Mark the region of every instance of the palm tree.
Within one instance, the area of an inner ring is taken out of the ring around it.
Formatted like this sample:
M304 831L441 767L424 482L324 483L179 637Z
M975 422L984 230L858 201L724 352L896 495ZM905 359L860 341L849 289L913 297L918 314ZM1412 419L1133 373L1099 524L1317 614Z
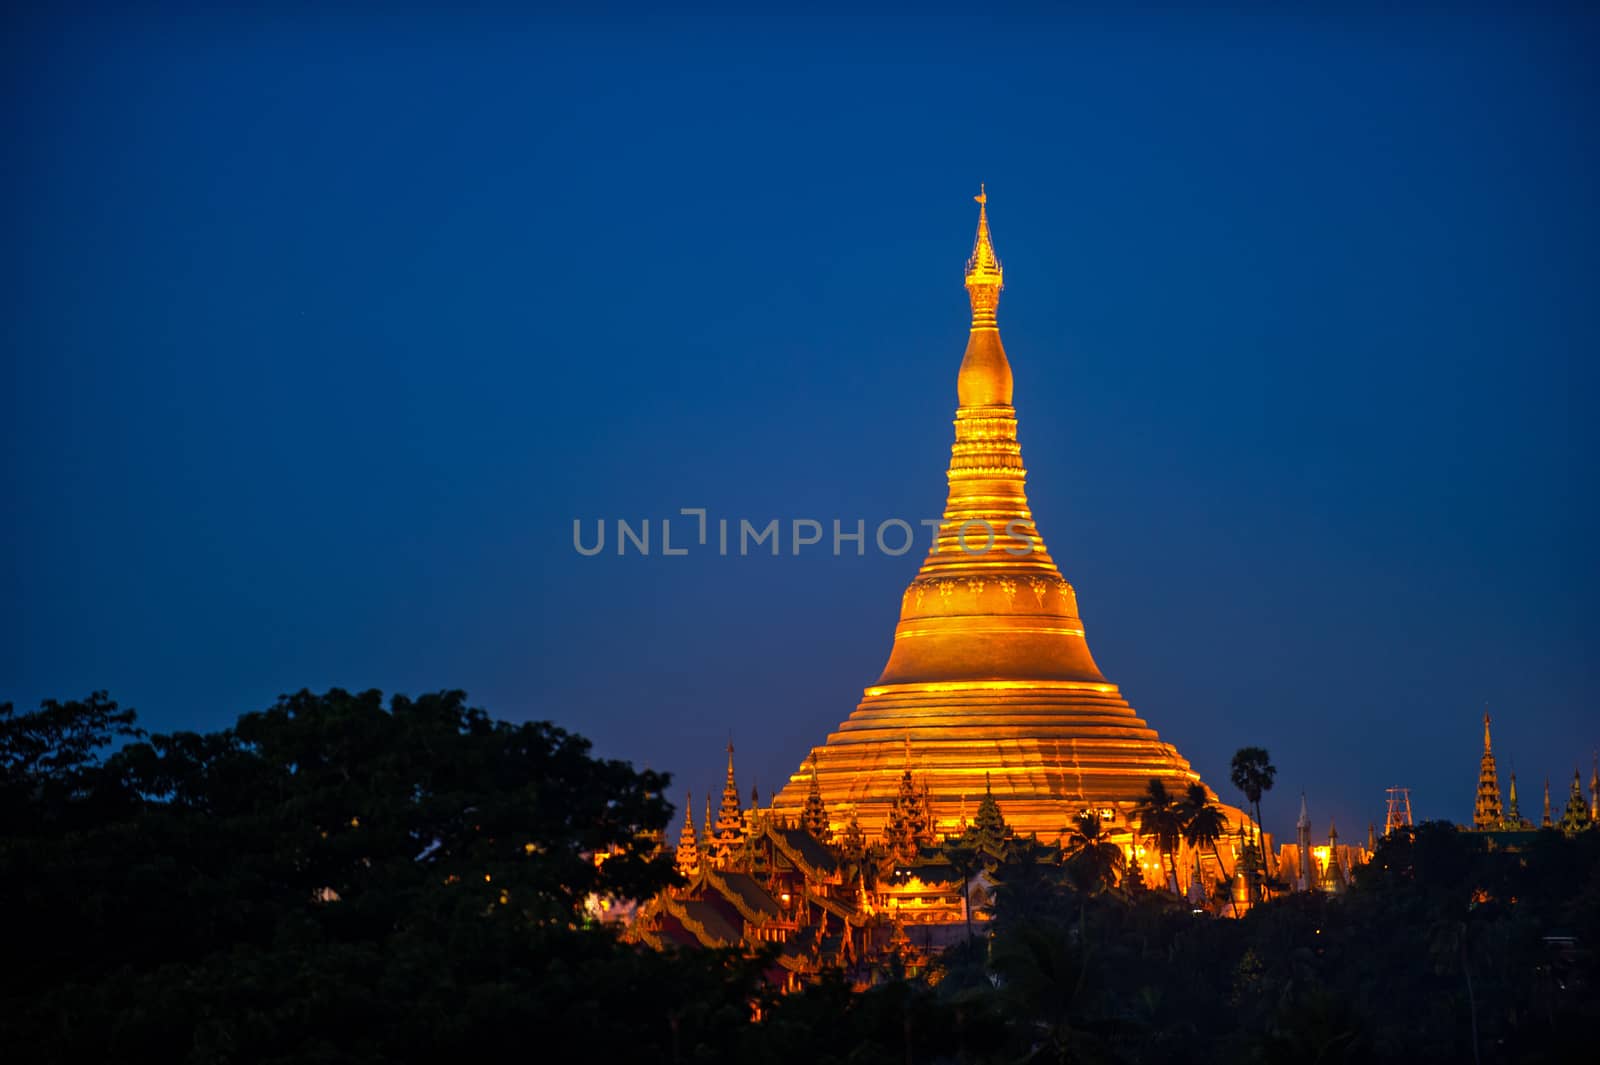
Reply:
M1222 871L1223 867L1217 847L1218 840L1228 829L1227 818L1219 806L1212 803L1204 785L1196 782L1189 785L1181 805L1182 834L1185 841L1197 853L1202 849L1209 849L1217 862L1218 871ZM1230 892L1229 897L1236 918L1240 915Z
M1133 812L1139 822L1141 835L1153 840L1167 864L1170 881L1169 885L1175 894L1179 893L1175 857L1182 831L1182 826L1177 807L1163 780L1154 777L1148 781L1147 796Z
M1095 885L1094 893L1116 885L1125 863L1125 857L1121 848L1110 841L1104 830L1103 821L1092 811L1086 810L1078 814L1067 828L1063 843L1069 861L1077 863L1090 875L1090 882Z
M1097 1037L1073 1023L1082 1006L1078 996L1085 990L1088 969L1086 944L1072 942L1069 934L1050 922L1033 922L1020 925L996 937L991 956L991 969L998 978L999 990L1007 1015L1025 1021L1036 1045L1035 1060L1075 1061L1104 1060L1109 1056Z
M972 924L969 891L970 879L978 865L978 851L958 838L947 839L942 848L943 854L954 870L961 877L962 883L963 909L965 914L968 940L972 939Z
M1079 813L1064 831L1063 848L1067 856L1066 866L1080 901L1080 945L1086 932L1086 899L1116 885L1126 861L1122 849L1107 838L1101 820L1092 811L1086 810Z
M1271 790L1277 769L1271 763L1268 751L1258 747L1245 747L1238 750L1232 759L1231 780L1235 787L1244 795L1254 811L1258 831L1262 820L1261 801L1263 793Z
M1260 829L1262 819L1261 800L1263 793L1271 790L1276 772L1266 749L1257 747L1245 747L1239 749L1233 757L1231 767L1231 781L1252 806L1255 816L1258 850ZM1264 871L1270 875L1271 870L1264 867Z
M1004 908L1010 917L1017 920L1029 920L1039 914L1055 896L1053 866L1047 866L1044 862L1046 847L1039 843L1035 835L1024 837L1014 837L1008 842L1006 862L998 869L1000 879L996 886L997 895L1002 895L1006 901Z

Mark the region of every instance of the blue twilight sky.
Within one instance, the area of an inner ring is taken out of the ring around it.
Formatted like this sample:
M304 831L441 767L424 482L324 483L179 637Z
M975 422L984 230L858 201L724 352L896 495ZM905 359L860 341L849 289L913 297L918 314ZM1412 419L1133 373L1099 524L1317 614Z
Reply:
M1419 816L1470 818L1485 702L1495 714L1500 767L1517 769L1526 813L1548 773L1558 801L1600 737L1596 676L1596 357L1600 352L1600 111L1595 19L1564 15L1091 17L904 20L657 18L648 22L285 15L57 14L7 17L4 51L6 541L0 695L25 705L105 687L157 729L216 728L297 688L463 689L500 717L549 719L594 738L600 752L675 771L678 791L721 786L722 746L734 729L742 787L769 793L850 710L884 665L902 591L925 547L905 557L576 555L572 520L670 518L687 505L737 520L934 518L940 510L967 311L961 276L984 180L1008 286L1001 306L1034 508L1050 548L1077 589L1096 658L1137 709L1231 801L1226 764L1238 745L1268 746L1280 771L1268 827L1287 830L1301 789L1350 836L1381 815L1385 786L1410 784Z

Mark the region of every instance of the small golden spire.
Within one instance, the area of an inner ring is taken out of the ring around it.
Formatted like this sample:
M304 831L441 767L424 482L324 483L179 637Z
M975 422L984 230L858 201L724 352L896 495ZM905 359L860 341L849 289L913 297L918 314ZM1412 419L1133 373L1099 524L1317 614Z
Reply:
M972 298L975 327L980 310L986 312L988 325L992 326L999 292L1003 287L1003 269L993 247L986 211L987 196L981 183L980 192L974 199L980 206L980 214L974 248L966 267L965 283Z

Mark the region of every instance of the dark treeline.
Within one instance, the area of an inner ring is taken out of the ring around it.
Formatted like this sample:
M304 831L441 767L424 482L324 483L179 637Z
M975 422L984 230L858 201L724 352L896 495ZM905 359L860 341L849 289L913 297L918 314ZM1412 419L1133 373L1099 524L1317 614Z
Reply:
M505 724L467 706L460 692L410 699L335 692L291 696L221 732L144 736L131 713L100 696L22 713L0 706L0 880L10 924L0 977L0 1044L7 1060L34 1062L439 1062L443 1061L836 1062L1576 1062L1589 1059L1600 1024L1594 949L1600 938L1600 832L1543 832L1517 851L1491 848L1486 837L1435 823L1386 839L1343 896L1295 895L1259 906L1239 921L1195 917L1163 891L1117 892L1065 865L1004 865L994 917L927 975L852 994L841 978L781 999L764 990L765 959L706 952L667 956L629 946L585 915L591 894L644 898L673 880L670 858L651 856L670 815L666 776L591 757L586 741L546 724Z

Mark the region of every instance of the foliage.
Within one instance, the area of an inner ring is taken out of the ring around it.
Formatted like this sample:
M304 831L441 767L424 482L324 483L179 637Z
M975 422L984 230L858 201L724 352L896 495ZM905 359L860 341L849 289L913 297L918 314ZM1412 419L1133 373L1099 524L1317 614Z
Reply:
M622 950L584 914L589 897L641 898L670 880L670 863L651 854L644 837L666 825L665 776L590 757L588 742L545 723L496 723L454 691L411 700L334 691L293 695L219 733L157 735L101 757L111 740L136 737L131 714L100 697L5 717L3 816L9 831L0 846L0 875L15 922L7 954L29 960L0 974L0 1044L23 1051L15 1060L438 1060L543 1024L609 1041L626 1032L602 1007L621 987L662 980L676 990L732 979L742 1003L757 978L727 969L663 978L664 959Z
M1249 746L1238 749L1232 759L1230 777L1232 783L1246 798L1254 812L1257 826L1262 823L1261 800L1264 793L1272 788L1277 769L1272 765L1268 751L1264 748Z
M1146 796L1136 808L1133 815L1139 825L1140 834L1153 842L1167 866L1170 886L1173 891L1177 890L1176 854L1183 832L1182 810L1169 793L1163 780L1153 777L1148 783Z
M1220 869L1223 865L1216 845L1228 828L1227 818L1220 807L1211 801L1204 785L1196 782L1189 785L1179 805L1178 815L1181 823L1181 837L1195 851L1210 850ZM1237 917L1237 909L1226 881L1220 881L1217 889L1228 898Z
M1344 895L1293 894L1254 906L1238 921L1193 914L1166 890L1111 890L1118 862L1093 815L1070 825L1063 858L991 820L1001 855L982 852L971 838L946 844L946 857L962 869L993 862L994 916L915 980L895 971L871 990L853 992L839 973L789 997L769 990L777 951L660 953L627 945L588 918L592 897L639 898L674 875L650 842L668 821L664 777L591 757L586 742L548 725L495 722L451 692L412 700L335 692L293 695L221 732L142 737L131 715L102 696L0 716L0 795L7 832L0 844L0 876L14 919L0 992L0 1042L14 1061L355 1063L487 1060L805 1063L975 1062L1268 1063L1405 1061L1411 1063L1585 1061L1600 1017L1595 945L1600 942L1600 832L1545 831L1505 841L1431 822L1386 837ZM1195 847L1215 846L1204 791L1161 803Z
M113 797L100 778L100 750L119 739L138 739L145 734L134 726L135 711L122 709L103 692L97 692L80 701L45 700L38 710L17 715L11 702L0 703L0 831L8 835L49 825L56 829L76 821L94 818L97 804Z
M1084 810L1077 815L1065 832L1064 845L1066 863L1074 890L1083 895L1092 896L1117 886L1122 875L1126 862L1124 851L1107 837L1104 824L1092 810Z

